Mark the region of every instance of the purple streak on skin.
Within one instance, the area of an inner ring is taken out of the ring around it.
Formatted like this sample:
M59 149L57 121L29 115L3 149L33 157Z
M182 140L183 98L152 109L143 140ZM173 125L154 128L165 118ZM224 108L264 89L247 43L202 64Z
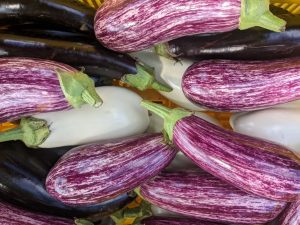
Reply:
M74 224L73 220L62 218L41 214L34 212L26 211L22 209L17 208L7 203L1 202L0 203L0 224L5 225L51 225L49 224L56 225L72 225Z
M251 137L221 128L193 115L184 118L178 121L175 126L173 136L173 143L187 156L203 169L221 179L228 182L237 187L246 191L257 195L275 200L290 202L296 201L300 196L300 165L294 160L287 156L293 155L289 150L282 146L256 138Z
M300 58L294 58L292 59L287 59L268 61L251 61L217 60L205 60L195 64L188 68L183 77L182 82L182 89L187 98L195 103L217 111L246 111L260 109L295 100L300 98Z
M73 149L61 158L47 176L46 184L47 190L52 196L67 204L76 205L82 205L98 203L112 198L123 193L130 191L149 179L156 175L172 161L175 156L177 151L163 142L163 136L160 134L147 134L130 138L117 140L104 143L94 144L84 146Z
M208 222L206 221L201 221L197 219L189 218L180 218L168 217L170 218L164 217L150 217L143 220L143 224L148 225L227 225L223 223Z
M0 65L0 123L3 122L15 120L27 116L42 112L47 112L71 108L65 97L61 89L56 71L58 69L64 71L74 72L78 71L69 66L59 63L45 60L24 58L0 58Z
M289 205L286 209L281 217L279 218L278 223L274 223L277 225L299 225L300 223L300 200L296 201L298 202L294 202Z
M97 11L95 19L95 32L98 39L103 45L116 51L125 52L130 52L145 49L155 44L164 42L184 36L202 33L210 33L230 31L238 28L241 8L241 0L146 0L123 0L121 1L107 1Z
M190 171L186 172L163 172L148 182L141 186L141 194L145 199L154 205L170 211L201 219L219 222L242 223L248 224L259 223L263 223L273 220L284 208L286 203L271 200L247 193L203 171Z

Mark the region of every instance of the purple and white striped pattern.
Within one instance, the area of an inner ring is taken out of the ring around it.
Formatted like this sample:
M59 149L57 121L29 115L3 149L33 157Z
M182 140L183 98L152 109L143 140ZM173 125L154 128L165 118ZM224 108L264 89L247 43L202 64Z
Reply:
M129 52L142 50L152 46L152 45L164 42L184 36L202 33L209 33L230 31L238 28L241 8L241 0L146 0L123 0L121 1L107 1L98 9L95 19L95 30L96 36L101 43L105 46L116 51L123 52Z
M201 221L196 219L190 218L181 218L169 217L167 218L163 217L151 217L144 219L142 224L147 225L227 225L223 223L208 222L206 221Z
M188 99L195 103L217 111L246 111L260 109L295 100L300 98L300 58L286 59L270 61L251 61L217 60L207 60L196 63L187 69L182 79L182 88L184 93Z
M277 225L299 225L300 223L300 200L296 202L290 204L286 210L285 210L283 214L279 220L279 224Z
M237 187L248 192L270 199L291 202L296 201L300 196L300 160L291 152L284 147L273 143L227 130L223 129L200 118L193 115L177 121L173 132L173 143L188 157L203 169L221 179L228 182Z
M271 200L247 193L203 171L190 171L186 172L163 172L148 182L141 186L141 193L144 198L151 203L166 210L205 220L220 222L241 223L249 224L258 223L265 223L275 218L285 207L286 203Z
M47 191L54 197L66 204L75 205L84 205L98 203L112 198L116 196L130 191L156 175L171 162L175 156L177 151L163 142L163 136L160 134L145 134L135 137L96 144L92 144L75 148L61 158L47 176L46 185Z
M70 106L65 97L61 89L56 71L57 69L70 72L77 72L74 68L63 64L46 60L23 58L0 58L0 123L14 120L41 112L47 112L68 109Z
M17 208L7 203L1 202L0 203L0 224L3 225L72 225L74 224L73 220L62 218L46 215L45 214L33 213L32 212Z

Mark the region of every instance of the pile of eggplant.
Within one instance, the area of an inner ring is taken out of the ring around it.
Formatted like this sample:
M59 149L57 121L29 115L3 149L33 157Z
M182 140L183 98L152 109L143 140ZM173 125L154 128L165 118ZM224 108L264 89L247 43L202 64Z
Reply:
M0 132L0 224L57 225L63 224L88 225L252 225L300 225L300 116L300 36L300 16L271 6L268 0L107 0L96 10L76 0L5 0L0 2L0 123L12 123L16 125ZM157 102L148 101L138 94L152 88L179 106L175 108L169 108ZM230 122L232 130L225 129L204 111L233 112ZM127 83L132 89L115 86L115 81Z

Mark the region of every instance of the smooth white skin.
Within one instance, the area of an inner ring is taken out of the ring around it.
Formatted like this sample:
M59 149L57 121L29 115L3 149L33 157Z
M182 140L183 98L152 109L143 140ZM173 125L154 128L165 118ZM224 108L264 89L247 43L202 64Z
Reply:
M145 132L149 124L149 118L147 110L140 106L142 99L139 95L125 88L108 86L106 87L97 87L96 90L103 100L103 104L98 108L94 108L88 105L85 105L78 109L73 109L66 111L62 111L40 114L33 116L36 118L45 119L50 126L51 133L44 143L38 147L49 148L63 146L86 144L103 140L125 137L136 135Z
M294 105L290 103L290 107L286 105L276 107L257 111L237 113L230 117L230 123L234 131L251 136L260 138L268 140L285 146L299 156L300 156L300 107L297 108L298 103Z
M156 78L159 82L164 83L171 87L173 90L170 92L160 92L163 96L167 98L171 101L180 106L187 109L195 111L204 111L205 109L194 104L187 99L184 94L181 87L182 79L183 76L188 67L193 64L193 61L187 60L183 60L177 63L175 60L171 60L164 57L159 56L155 53L154 53L152 49L149 49L144 51L132 53L130 54L134 57L150 66L155 68L155 74Z
M179 151L174 159L171 163L166 169L170 171L174 171L190 169L194 170L200 168L196 165L188 158L181 152ZM147 130L148 133L152 133L161 132L163 129L163 123L164 123L162 118L153 113L151 113L150 118L150 122L149 126ZM203 119L216 125L221 126L221 124L214 118L202 112L195 112L195 115Z

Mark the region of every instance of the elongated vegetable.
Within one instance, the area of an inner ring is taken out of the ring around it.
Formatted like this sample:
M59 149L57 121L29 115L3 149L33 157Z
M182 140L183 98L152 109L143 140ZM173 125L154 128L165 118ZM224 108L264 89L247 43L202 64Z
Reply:
M188 68L182 79L182 88L184 93L189 100L202 106L218 111L247 111L264 108L300 99L300 58L285 59L268 61L209 60L205 60L195 64Z
M18 119L22 117L35 114L39 112L45 112L69 109L71 107L79 107L87 102L91 105L97 107L101 104L101 100L95 90L93 81L86 75L69 66L51 61L27 58L1 58L0 61L0 122L10 121ZM40 125L34 124L35 127Z
M285 31L280 33L258 28L254 28L247 30L236 30L228 32L188 36L169 41L168 43L162 44L156 47L158 54L169 57L182 58L186 58L194 60L213 59L220 58L218 59L251 60L278 59L282 58L300 56L300 15L286 14L279 16L287 21L287 27Z
M247 224L260 223L265 223L275 218L284 208L286 204L282 202L273 201L265 198L258 197L255 195L246 193L207 173L202 171L192 171L182 172L164 172L147 182L141 186L141 195L152 204L171 211L202 219L219 222L243 223Z
M179 1L173 0L132 0L128 1L107 1L98 9L95 19L95 32L98 39L103 45L111 49L122 52L129 52L142 50L157 44L181 37L195 34L231 31L238 28L245 29L256 26L260 26L275 31L280 31L284 30L285 25L284 21L274 16L269 10L269 0L204 0L206 1L190 0Z
M121 195L102 203L85 206L68 206L50 196L45 189L44 184L47 174L51 168L60 157L72 148L71 147L67 147L51 149L30 149L20 142L8 142L4 143L0 143L0 198L8 202L28 210L64 217L86 217L96 214L100 216L106 216L122 208L134 199L135 195L131 193Z
M300 201L296 201L298 202L291 203L284 212L280 219L278 224L281 225L293 225L300 224Z
M83 106L79 109L73 109L66 111L53 112L38 114L33 117L36 120L41 122L46 121L49 126L50 134L42 143L31 142L39 137L39 130L30 131L23 126L0 133L0 140L3 141L15 140L20 139L28 146L46 148L50 148L63 146L78 145L90 143L99 141L132 136L143 133L147 128L149 124L149 120L148 111L141 107L140 104L142 98L133 92L124 88L116 87L102 87L96 88L96 92L101 95L104 102L102 106L96 109L88 106ZM122 100L119 99L121 95Z
M156 175L172 161L176 154L176 150L164 143L162 135L158 134L147 134L125 139L96 144L92 144L76 148L70 151L61 158L48 174L46 181L46 187L50 195L67 204L74 205L79 205L94 204L111 198L117 195L130 191L149 179Z
M300 120L299 116L300 112L299 108L284 108L276 107L274 108L266 109L257 111L242 113L238 113L231 116L230 121L231 126L236 132L255 137L259 138L263 138L267 140L281 144L287 147L297 155L300 156L300 142L299 138L300 134Z
M33 213L25 210L14 207L14 206L4 202L0 202L0 224L21 225L38 225L36 224L43 225L47 225L51 224L60 225L70 225L74 224L73 220L69 219L62 218L50 216L49 215Z
M234 186L246 191L263 197L281 201L296 201L300 195L300 160L290 151L284 147L270 142L233 132L219 127L193 115L193 113L180 109L176 109L172 110L158 104L145 101L141 104L151 111L156 113L165 119L164 129L168 139L199 166L203 169L217 177L232 184Z
M207 221L201 221L196 219L188 218L183 218L165 217L150 217L145 219L144 219L142 224L147 225L171 225L169 224L176 225L226 225L222 223L209 222Z
M1 11L0 14L0 20L2 25L16 24L30 22L49 24L55 24L59 25L82 32L87 32L93 34L93 21L95 10L82 4L77 1L73 0L29 0L2 0L0 4Z
M141 90L152 88L163 91L171 91L169 88L156 82L152 74L154 73L153 69L142 63L137 61L129 56L124 54L120 54L109 50L96 43L89 44L80 42L47 39L43 38L29 37L18 35L4 33L0 33L0 56L5 57L9 56L18 57L35 57L43 59L48 59L68 64L77 67L82 67L86 69L85 73L97 74L97 72L104 76L120 79Z

